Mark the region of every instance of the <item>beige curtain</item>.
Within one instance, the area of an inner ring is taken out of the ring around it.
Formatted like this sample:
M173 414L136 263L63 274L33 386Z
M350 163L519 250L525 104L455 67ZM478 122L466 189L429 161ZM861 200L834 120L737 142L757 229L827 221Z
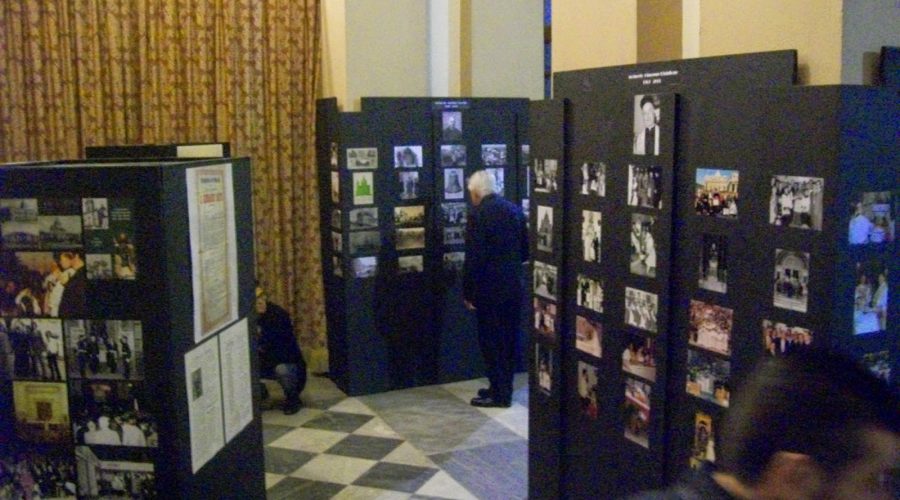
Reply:
M235 155L252 157L257 273L273 300L291 311L300 341L312 371L327 370L327 359L318 224L318 194L314 149L315 93L321 59L319 0L3 0L0 4L0 158L2 162L81 157L85 146L111 144L230 141Z

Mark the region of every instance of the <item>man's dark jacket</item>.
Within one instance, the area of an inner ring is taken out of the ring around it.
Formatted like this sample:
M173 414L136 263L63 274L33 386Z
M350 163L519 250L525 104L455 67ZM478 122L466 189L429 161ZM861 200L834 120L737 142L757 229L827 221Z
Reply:
M280 364L298 364L303 363L301 353L294 335L291 320L287 312L279 306L267 301L266 312L258 317L258 323L261 333L259 340L260 360L262 370L271 370Z

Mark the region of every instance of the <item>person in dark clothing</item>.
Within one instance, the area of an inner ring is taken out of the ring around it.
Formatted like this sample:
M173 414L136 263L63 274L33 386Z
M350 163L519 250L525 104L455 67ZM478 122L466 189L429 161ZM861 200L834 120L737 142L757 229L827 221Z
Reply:
M782 357L764 359L749 376L736 394L723 423L718 444L719 471L707 462L668 490L640 494L631 500L722 499L827 499L844 500L900 498L897 480L897 465L900 460L900 399L897 392L865 369L838 355L823 351L806 350L794 352Z
M268 301L264 290L257 285L256 290L256 310L258 314L258 344L261 378L271 378L278 381L285 393L285 399L282 406L283 412L288 415L297 413L302 406L300 395L305 387L307 375L306 365L294 335L292 323L289 315L282 307ZM264 399L268 397L265 386L263 386Z
M86 314L85 300L86 278L85 264L80 253L76 252L60 252L55 257L66 277L62 282L64 285L63 292L59 307L59 318L84 318Z
M478 397L472 399L471 405L482 407L507 407L511 404L516 347L519 330L522 298L522 263L528 260L527 224L522 209L497 194L494 177L481 169L470 177L468 187L473 207L468 216L466 239L466 258L464 266L464 299L467 308L475 312L477 318L479 344L485 363L490 387L479 391Z

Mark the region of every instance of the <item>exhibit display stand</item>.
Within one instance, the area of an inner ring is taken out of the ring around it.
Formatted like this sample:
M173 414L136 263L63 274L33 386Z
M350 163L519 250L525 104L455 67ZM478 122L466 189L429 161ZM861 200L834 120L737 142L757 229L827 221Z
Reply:
M527 117L527 99L362 98L361 112L339 113L335 99L324 99L317 102L317 159L319 167L322 250L331 377L349 396L480 377L484 375L473 316L463 308L461 285L467 205L466 180L471 173L484 167L493 174L505 197L518 204L521 200L519 171Z
M85 147L85 157L89 159L112 158L133 158L137 159L156 158L176 158L187 159L220 158L230 157L230 143L188 143L164 144L116 145L92 146Z
M224 497L265 498L261 422L258 410L258 369L256 360L250 166L248 158L198 161L171 160L46 162L0 166L0 279L3 283L0 328L0 460L4 469L31 470L32 478L19 473L11 483L0 485L11 493L37 484L42 497L220 498Z

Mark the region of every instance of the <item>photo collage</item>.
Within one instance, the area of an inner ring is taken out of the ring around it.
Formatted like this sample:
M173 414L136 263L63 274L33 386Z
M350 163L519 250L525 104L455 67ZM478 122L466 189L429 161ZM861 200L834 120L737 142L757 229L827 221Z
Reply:
M468 208L466 193L466 169L469 164L466 145L463 140L464 134L463 112L459 110L442 110L440 114L441 137L440 154L441 171L437 176L444 195L440 200L440 219L443 235L443 268L445 273L455 274L462 271L465 260L464 249ZM495 158L492 150L491 159ZM505 158L505 145L503 154ZM499 148L496 153L500 153Z

